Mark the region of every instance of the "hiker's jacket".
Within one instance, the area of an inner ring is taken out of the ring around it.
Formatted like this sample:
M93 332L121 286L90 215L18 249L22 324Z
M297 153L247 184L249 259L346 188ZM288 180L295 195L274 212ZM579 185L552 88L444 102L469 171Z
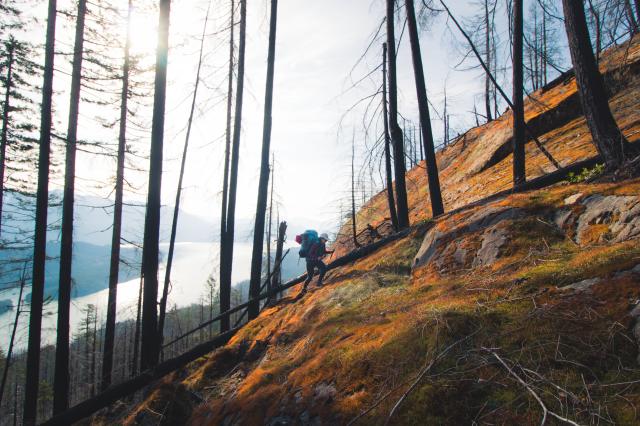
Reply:
M325 243L321 241L317 241L319 242L314 243L310 248L307 255L307 260L316 260L331 252L327 252Z

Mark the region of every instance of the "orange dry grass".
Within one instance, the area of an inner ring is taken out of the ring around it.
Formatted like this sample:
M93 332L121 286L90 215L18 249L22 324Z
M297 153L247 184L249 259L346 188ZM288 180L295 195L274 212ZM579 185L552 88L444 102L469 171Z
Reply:
M511 111L507 112L492 122L470 130L436 155L438 164L445 210L452 210L512 187L512 154L508 155L492 167L485 170L474 172L480 157L488 159L502 143L507 142L511 136ZM601 71L615 74L616 70L630 64L635 66L616 78L615 84L621 85L609 102L619 127L631 142L640 141L640 107L637 94L640 90L640 81L637 66L640 62L640 35L630 45L626 44L607 52L601 60ZM591 136L583 116L579 116L541 135L539 139L554 158L564 166L595 156L597 152L592 143ZM430 218L431 212L424 161L407 173L408 200L410 211L410 221L414 223ZM575 79L571 78L566 84L560 84L545 92L538 91L525 101L525 114L528 122L578 94ZM382 192L371 199L356 216L360 231L368 224L377 225L388 216L386 193ZM533 179L555 170L553 166L530 140L526 146L526 170L528 179ZM340 237L336 245L338 256L351 251L352 247L346 228L339 233ZM576 100L575 108L580 108Z

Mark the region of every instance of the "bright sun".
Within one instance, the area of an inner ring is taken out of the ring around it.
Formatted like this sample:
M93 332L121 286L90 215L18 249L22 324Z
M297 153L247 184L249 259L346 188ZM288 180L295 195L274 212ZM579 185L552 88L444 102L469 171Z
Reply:
M156 14L134 8L132 12L131 21L131 48L133 54L147 54L155 51L157 42L157 29L158 19Z

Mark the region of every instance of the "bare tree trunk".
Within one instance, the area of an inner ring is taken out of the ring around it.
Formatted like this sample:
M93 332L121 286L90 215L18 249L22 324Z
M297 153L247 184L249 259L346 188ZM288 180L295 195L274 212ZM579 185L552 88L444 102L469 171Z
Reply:
M225 312L229 310L231 306L231 283L225 280L226 269L222 266L227 264L226 230L227 226L228 197L229 181L229 170L231 143L232 134L231 129L233 98L234 43L235 11L235 0L231 0L230 24L229 63L228 74L227 107L225 141L225 152L223 178L221 215L220 250L219 286L220 301L220 311ZM230 326L230 320L229 316L224 316L220 322L220 328L221 332L229 330Z
M622 165L626 157L633 154L634 150L619 129L614 119L608 104L608 99L603 80L596 63L591 46L582 1L578 0L562 0L565 20L565 26L569 42L569 46L584 115L592 135L593 141L599 153L605 162L607 169L612 170L616 169Z
M239 151L241 132L242 113L244 84L245 53L246 37L246 0L239 0L240 4L240 19L238 63L236 97L231 164L230 165L230 178L228 194L228 206L226 220L226 228L224 238L224 246L225 254L223 258L221 255L221 294L223 289L230 295L231 288L233 261L234 240L235 236L235 215L237 191L237 186L239 159ZM227 331L229 323L226 317L221 323L221 332Z
M355 128L354 133L352 139L352 145L351 168L351 215L352 235L353 243L355 247L359 247L359 244L357 240L357 228L356 217L355 184Z
M430 195L432 214L434 217L443 214L444 210L439 179L431 123L422 59L417 26L414 4L413 0L405 0L411 47L416 88L419 109L420 121L422 132L422 139L424 143L424 150L426 157L426 165ZM491 107L487 90L487 109L490 114Z
M512 56L513 60L513 160L513 183L516 190L526 182L525 159L525 139L524 116L523 93L523 5L522 0L513 0L513 52Z
M69 113L67 135L64 192L62 218L59 285L56 350L53 401L53 409L54 415L66 410L69 406L69 330L71 295L73 234L76 149L82 70L85 18L87 4L86 0L79 0L76 25L74 50L72 70Z
M166 308L169 288L171 279L171 274L177 230L178 220L180 209L181 194L189 143L198 91L201 71L205 37L209 16L210 5L206 13L204 23L200 46L198 63L191 106L188 121L182 156L181 164L172 220L169 248L166 266L163 289L159 307L158 328L158 333L159 345L162 345L166 312Z
M281 282L281 268L280 266L282 261L283 249L287 227L287 223L283 221L279 224L278 237L276 248L276 252L275 256L274 265L278 265L278 271L272 275L271 288L274 289L280 286Z
M136 319L135 324L134 337L133 350L131 372L131 377L137 376L139 364L138 359L140 344L141 318L142 307L143 285L144 281L143 272L142 270L140 279L138 296L137 309Z
M97 327L97 307L96 309L94 319L92 338L92 344L90 370L90 385L91 383L90 393L91 397L95 396L96 384L96 359Z
M2 380L0 384L0 407L3 400L3 396L6 384L8 373L12 358L12 355L19 318L21 311L21 307L22 297L26 280L26 263L25 265L25 270L22 275L20 283L20 287L18 301L16 309L16 313L14 323L12 329L11 335L7 352L4 362L4 367L3 371Z
M394 163L396 190L396 200L399 230L409 227L409 217L406 184L405 178L406 168L403 141L403 135L398 123L397 94L396 57L394 18L395 0L386 0L386 17L387 37L389 80L389 95L390 135L393 143L394 155Z
M145 370L154 366L158 363L160 347L157 319L158 273L159 251L160 205L164 131L168 53L169 26L170 12L170 0L160 0L159 26L154 89L154 101L152 126L149 179L143 250L144 289L143 295L141 341L141 369Z
M386 174L387 198L390 217L392 225L395 230L398 230L398 221L395 204L395 200L393 186L393 176L391 160L390 145L389 120L387 104L387 44L383 42L383 89L382 93L383 97L383 102L382 106L383 110L384 134L385 146L385 164Z
M253 299L259 296L261 283L265 220L267 204L269 179L269 166L272 120L273 88L274 80L275 56L278 0L271 0L269 42L267 64L267 76L265 97L262 150L260 176L258 186L258 193L252 257L249 298ZM248 317L249 321L257 317L260 310L259 301L250 305L248 309Z
M274 173L275 161L273 154L272 155L271 170L271 174L270 185L271 183L269 202L269 217L267 226L266 241L266 258L267 262L266 275L267 277L271 276L271 251L272 229L273 202L274 188L274 183L275 177ZM270 281L269 282L266 289L271 290Z
M12 71L13 73L14 53L15 44L12 39L9 44L8 57L6 80L5 82L6 86L5 99L2 118L3 122L2 126L0 148L0 236L2 229L2 221L3 203L4 187L6 152L8 140L8 128L10 112L11 108L10 104L13 79Z
M486 50L485 55L486 63L491 65L491 40L490 36L491 32L491 25L489 9L489 0L484 0L485 16L485 46ZM491 80L489 74L485 72L485 96L486 118L488 123L493 120L492 116L491 105Z
M119 275L122 221L124 178L126 142L130 63L131 27L132 0L128 1L127 32L124 50L124 58L122 70L122 81L119 126L118 151L117 158L115 195L110 264L109 287L106 322L105 327L104 348L102 364L102 371L100 388L102 391L111 385L111 377L113 365L113 354L116 322L117 290Z
M39 374L42 315L45 271L49 168L50 164L50 151L52 116L52 104L56 8L56 0L49 0L46 37L44 76L42 94L38 171L38 185L36 202L35 231L30 317L26 373L26 380L24 392L25 400L23 407L23 425L32 426L36 423L39 382Z

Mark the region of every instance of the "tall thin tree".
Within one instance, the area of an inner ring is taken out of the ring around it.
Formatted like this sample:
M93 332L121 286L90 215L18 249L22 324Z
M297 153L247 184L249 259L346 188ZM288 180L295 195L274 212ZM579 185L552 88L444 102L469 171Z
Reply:
M398 123L397 90L396 56L395 37L395 0L386 0L386 18L387 40L388 64L389 94L389 123L391 139L393 143L396 198L398 221L398 228L403 229L409 227L409 217L406 184L405 176L406 170L405 157L402 131Z
M12 355L14 347L16 333L22 308L22 298L26 280L26 263L21 277L15 317L10 338L6 356L5 357L2 378L0 384L0 407L2 403L5 387L7 382L8 374L12 359Z
M273 90L274 82L275 58L278 0L271 0L270 23L265 98L263 130L261 163L254 233L249 294L250 299L257 299L248 306L248 319L251 320L257 317L259 313L259 295L261 282L265 219L267 205L269 178L269 167L272 121Z
M407 0L405 1L413 64L422 136L426 158L426 164L429 186L431 207L433 216L438 216L444 213L444 210L437 167L431 122L422 59L414 4L414 0Z
M16 43L12 36L8 43L5 45L7 60L2 66L6 67L5 88L5 97L3 105L2 124L0 147L0 236L2 229L2 220L4 188L6 155L8 142L8 135L11 106L11 95L13 88L13 81L14 53L16 49L17 41Z
M154 100L152 126L148 193L143 244L143 270L144 282L142 312L141 339L141 369L145 370L157 364L159 357L160 343L157 324L158 269L159 253L160 204L163 150L166 94L170 8L170 0L160 0L159 5L160 10L159 17L154 89Z
M229 53L228 74L227 103L224 164L222 193L220 243L220 252L219 283L220 287L219 294L220 312L225 312L229 310L231 306L231 281L225 280L226 270L223 266L227 264L227 251L226 238L228 203L229 177L230 157L232 133L231 125L233 110L233 82L234 60L235 4L235 0L231 0ZM220 332L228 331L230 327L230 319L229 315L224 315L220 321Z
M120 96L120 109L115 191L114 212L111 247L109 285L102 366L100 390L104 390L110 386L113 363L113 357L116 321L117 289L119 274L121 239L125 159L127 136L127 122L129 91L131 31L131 19L133 7L132 0L128 0L127 28L122 69L122 84Z
M382 95L383 125L384 123L384 144L385 166L385 172L387 191L386 189L389 212L392 225L395 230L398 230L398 221L395 204L395 200L393 186L393 173L392 169L389 124L387 93L387 44L383 42L383 63L382 72L383 76Z
M70 312L72 276L73 230L74 212L75 170L77 134L79 113L83 55L85 18L87 5L87 0L79 0L77 13L71 83L69 112L67 133L64 190L62 213L62 219L59 284L56 351L53 400L53 414L58 414L69 408L69 388L70 384L69 361Z
M523 91L523 0L514 0L512 8L513 48L512 58L513 62L512 66L513 72L513 94L512 98L513 106L513 180L514 188L517 189L526 182L525 157L525 139Z
M200 42L200 48L194 88L183 149L178 183L174 207L168 254L167 258L162 296L160 302L159 311L158 330L160 343L162 343L164 330L168 293L171 279L171 275L174 253L180 207L182 188L189 143L191 132L200 80L207 26L209 18L210 6L210 2L205 17L202 34Z
M617 125L609 107L607 93L593 53L589 36L582 0L563 0L562 2L569 47L584 115L592 136L593 142L606 165L607 169L612 170L619 168L628 156L634 155L637 150L632 147L622 133Z
M485 37L485 59L487 64L492 64L492 47L491 43L492 25L489 3L489 0L484 0L484 15ZM486 113L486 119L488 123L493 120L491 108L491 79L487 72L485 74L485 93L484 93Z
M355 127L354 129L352 139L351 162L351 221L352 235L353 243L355 247L359 247L359 244L357 240L357 233L356 210L356 205L355 194L356 190L355 179Z
M49 0L48 7L45 52L45 61L42 92L40 128L40 141L38 165L38 186L36 200L35 229L30 316L25 389L25 400L23 408L23 423L27 426L32 426L36 423L39 382L39 374L42 315L45 274L47 219L48 195L48 187L52 117L52 105L56 9L57 4L56 0Z

